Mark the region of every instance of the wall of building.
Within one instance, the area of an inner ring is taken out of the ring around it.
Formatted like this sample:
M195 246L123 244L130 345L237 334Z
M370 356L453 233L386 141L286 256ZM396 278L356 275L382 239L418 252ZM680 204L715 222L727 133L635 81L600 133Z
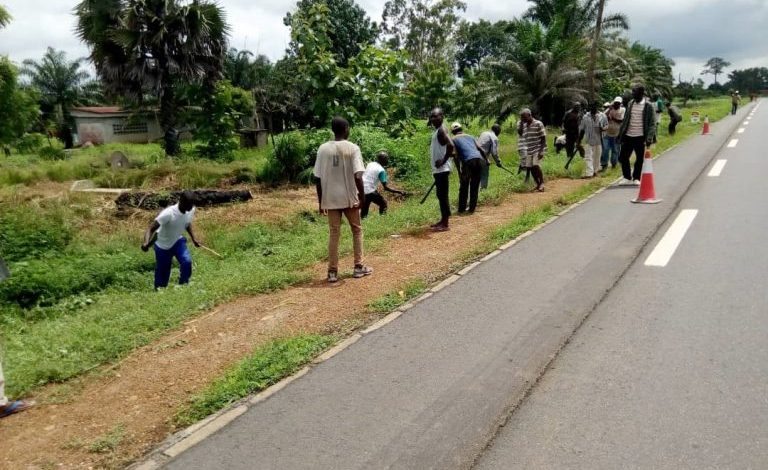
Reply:
M159 139L164 135L157 120L152 117L145 119L134 119L128 120L123 117L87 116L74 116L79 140L81 144L89 141L95 144L103 144L117 142L147 143Z

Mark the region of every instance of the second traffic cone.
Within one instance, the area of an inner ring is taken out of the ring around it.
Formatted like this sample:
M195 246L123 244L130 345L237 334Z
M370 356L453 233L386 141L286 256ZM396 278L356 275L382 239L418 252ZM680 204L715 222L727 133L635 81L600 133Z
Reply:
M661 202L661 199L657 199L655 194L653 172L652 164L653 160L650 149L646 149L643 164L639 192L637 197L630 202L653 204Z
M705 116L703 124L702 133L702 135L709 135L710 133L710 125L709 121L708 116Z

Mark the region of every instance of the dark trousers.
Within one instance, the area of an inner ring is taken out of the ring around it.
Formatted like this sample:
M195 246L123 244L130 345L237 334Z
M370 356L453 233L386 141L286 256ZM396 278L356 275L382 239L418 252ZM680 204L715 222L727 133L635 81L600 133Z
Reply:
M737 110L738 104L736 103L732 103L732 107L731 112L732 115L736 115L735 114Z
M621 144L619 159L622 169L623 178L630 180L640 180L641 178L643 162L645 150L645 136L631 137L625 136ZM630 157L633 152L636 154L636 160L634 166L634 172L631 172L630 165Z
M566 144L565 146L566 154L569 159L573 156L577 150L579 154L583 159L585 156L585 150L583 146L577 142L578 140L578 135L570 135L566 134Z
M372 192L374 193L365 194L365 200L361 210L361 218L367 217L371 203L376 204L379 208L379 214L382 215L386 214L387 208L388 207L386 199L377 191Z
M679 122L678 120L672 119L668 127L668 131L669 135L675 135L676 131L676 127Z
M439 203L441 214L441 219L446 222L451 215L449 200L449 180L450 174L449 170L444 172L432 174L435 180L435 192Z
M178 260L180 270L179 285L188 284L192 271L192 258L186 243L186 239L182 237L169 249L165 250L154 245L156 261L154 285L156 289L167 287L170 279L172 261L174 257Z
M458 208L458 213L463 213L467 208L467 199L469 196L469 211L474 212L476 208L480 183L482 176L482 170L485 163L482 158L476 158L467 161L462 164L462 170L460 178L460 182Z

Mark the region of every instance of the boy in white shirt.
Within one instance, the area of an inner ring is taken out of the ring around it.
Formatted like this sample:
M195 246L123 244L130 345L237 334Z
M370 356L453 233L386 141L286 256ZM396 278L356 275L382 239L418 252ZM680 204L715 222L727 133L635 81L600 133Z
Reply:
M178 203L162 210L145 233L141 249L146 252L152 244L154 235L157 234L157 238L154 244L156 263L154 283L155 289L164 288L169 284L172 262L174 256L179 263L180 274L179 285L188 284L192 271L192 258L187 246L187 241L183 234L187 232L196 248L200 245L193 232L192 222L195 211L194 196L190 191L186 191L181 194Z
M363 174L363 183L365 195L365 200L361 210L361 218L366 218L368 214L371 202L379 206L380 215L386 214L388 205L386 200L378 191L378 184L381 183L385 191L404 196L406 193L388 186L388 175L386 169L388 165L388 154L384 151L379 151L376 157L377 161L368 163Z

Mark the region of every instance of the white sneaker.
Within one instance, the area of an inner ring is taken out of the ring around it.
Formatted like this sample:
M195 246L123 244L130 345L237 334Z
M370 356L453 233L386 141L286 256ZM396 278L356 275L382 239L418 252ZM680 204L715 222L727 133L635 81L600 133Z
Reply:
M619 185L623 186L632 185L633 183L631 180L624 178L620 181Z
M636 186L640 186L641 184L640 180L635 180L631 183L634 184Z

